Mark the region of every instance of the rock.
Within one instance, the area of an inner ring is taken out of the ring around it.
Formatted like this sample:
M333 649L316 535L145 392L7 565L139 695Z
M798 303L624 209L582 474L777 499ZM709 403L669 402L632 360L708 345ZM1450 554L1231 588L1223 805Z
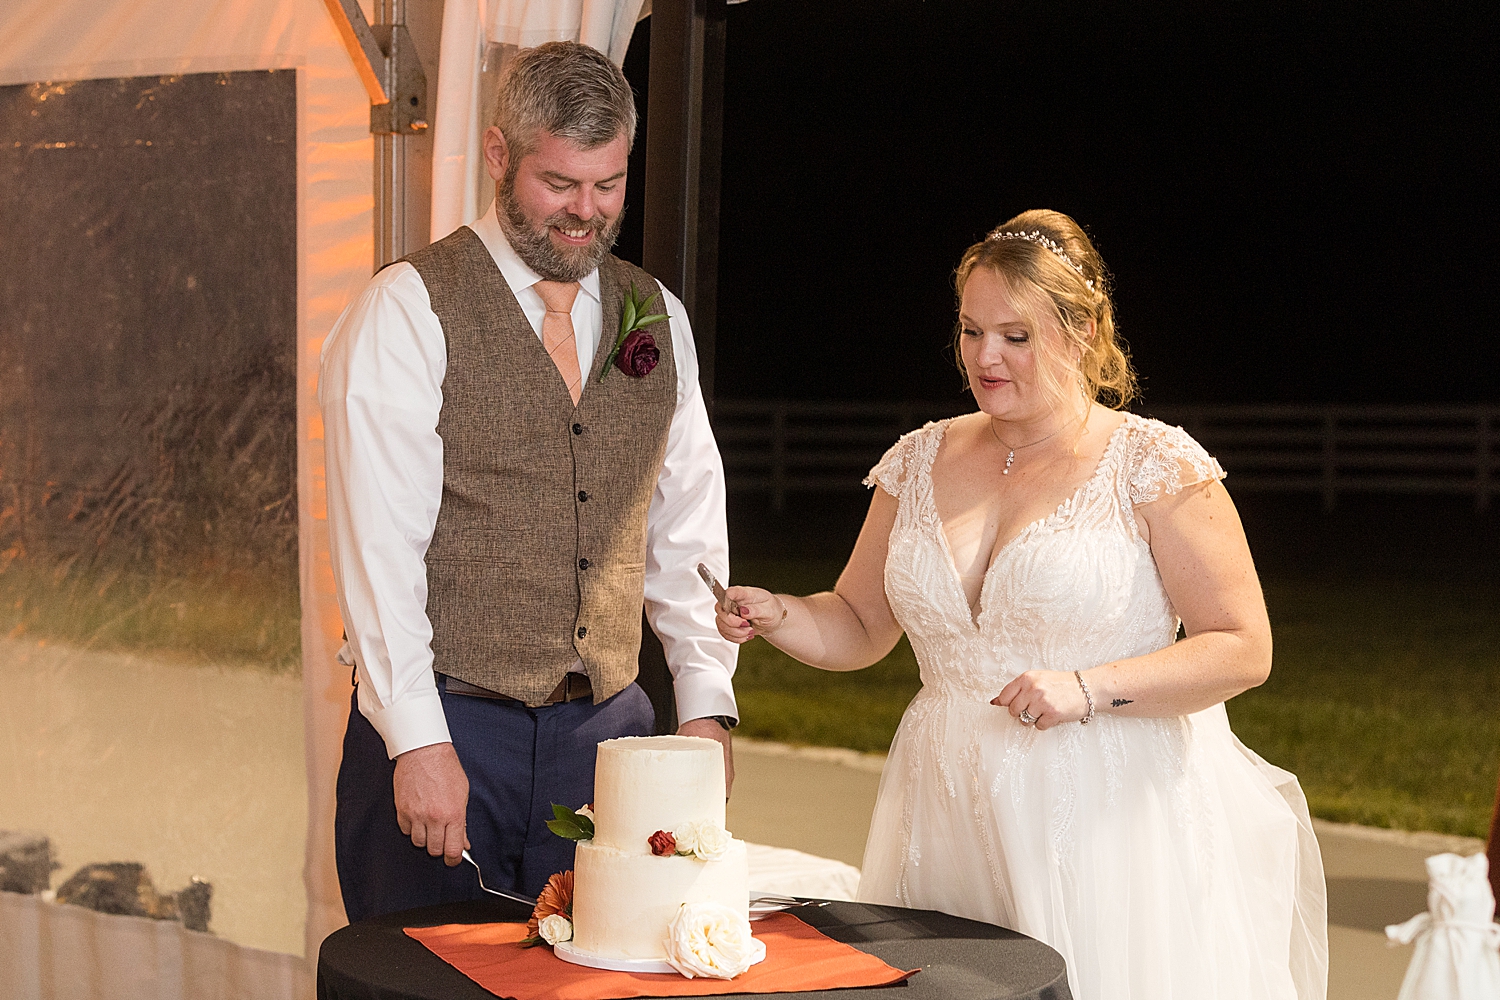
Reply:
M176 894L177 906L181 921L188 930L208 932L211 910L212 884L195 877L189 885Z
M144 866L138 863L116 863L92 864L82 867L60 886L55 896L58 903L80 906L104 913L147 917L160 920L180 920L188 929L207 932L210 919L211 884L196 878L178 894L158 892Z
M30 894L45 892L50 888L51 872L60 866L52 858L50 840L39 834L23 832L0 831L0 891Z
M59 903L82 906L103 913L163 918L162 901L143 865L136 863L102 863L83 866L59 887L56 898ZM171 916L176 917L174 905Z

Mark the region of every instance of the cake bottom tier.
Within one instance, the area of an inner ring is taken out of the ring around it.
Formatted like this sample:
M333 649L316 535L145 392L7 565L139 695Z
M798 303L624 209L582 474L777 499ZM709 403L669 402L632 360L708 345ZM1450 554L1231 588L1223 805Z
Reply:
M575 860L575 884L573 906L573 943L578 950L597 956L663 960L669 925L682 904L710 901L722 904L748 917L748 863L745 842L734 840L726 857L716 861L704 861L691 857L658 857L648 854L629 854L588 842L578 843Z

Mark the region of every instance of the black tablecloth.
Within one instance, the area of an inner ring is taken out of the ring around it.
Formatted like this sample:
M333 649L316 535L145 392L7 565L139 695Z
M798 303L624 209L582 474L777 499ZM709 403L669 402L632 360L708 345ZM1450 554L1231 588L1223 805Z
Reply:
M831 938L874 955L900 969L922 968L921 973L893 987L773 994L775 998L818 1000L937 1000L1072 1000L1061 956L1047 945L1010 930L934 912L838 901L823 907L804 907L792 912ZM524 921L530 913L523 905L496 899L426 907L350 925L329 936L321 945L317 973L318 1000L493 1000L492 995L403 933L403 927Z

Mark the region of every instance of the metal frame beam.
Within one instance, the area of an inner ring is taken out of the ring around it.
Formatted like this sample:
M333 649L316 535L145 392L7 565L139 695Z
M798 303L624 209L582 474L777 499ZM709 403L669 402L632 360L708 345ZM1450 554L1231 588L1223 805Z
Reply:
M709 412L713 413L717 298L720 165L722 134L726 0L652 0L645 167L643 266L683 301L692 326L700 370L699 381ZM662 646L643 618L638 680L655 707L658 732L673 732L678 724L671 677Z
M357 0L324 0L371 101L370 127L375 139L373 171L374 213L374 266L376 270L427 243L430 202L430 149L427 80L417 43L407 25L408 5L415 7L418 16L433 27L441 24L441 3L400 0L375 0L375 25L367 22Z

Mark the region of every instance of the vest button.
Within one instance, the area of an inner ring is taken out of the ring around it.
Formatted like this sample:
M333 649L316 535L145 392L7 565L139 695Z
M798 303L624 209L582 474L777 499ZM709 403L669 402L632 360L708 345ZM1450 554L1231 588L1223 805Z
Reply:
M591 564L588 558L580 558L578 564L580 570L588 570Z
M577 499L581 502L587 502L590 498L590 494L586 491L580 490L577 495Z
M581 639L586 637L587 633L587 627L583 626L579 626L577 630L577 637Z
M571 428L573 435L581 435L584 429L582 423L574 423Z

